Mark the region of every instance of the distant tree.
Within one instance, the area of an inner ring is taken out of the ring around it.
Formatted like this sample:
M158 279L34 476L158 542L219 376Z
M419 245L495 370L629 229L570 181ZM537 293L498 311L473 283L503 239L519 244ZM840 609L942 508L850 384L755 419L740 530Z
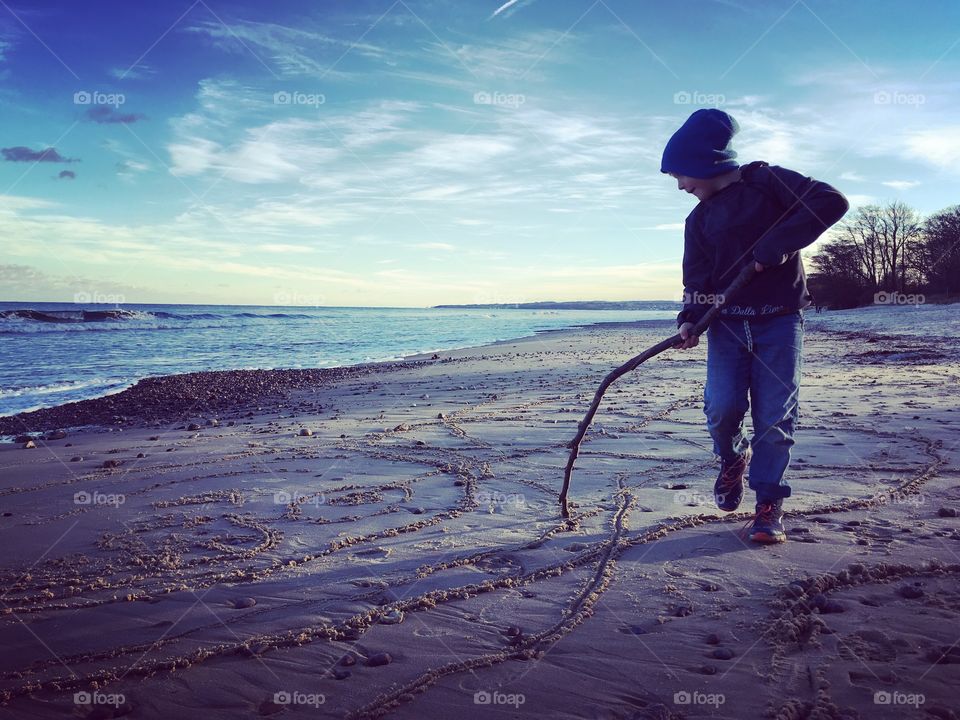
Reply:
M916 286L923 280L917 273L918 258L922 251L922 224L915 210L901 202L893 201L884 206L870 205L859 207L851 218L839 226L839 243L849 247L856 258L858 266L856 270L845 266L850 257L844 256L845 269L859 276L867 288L874 292L878 290L905 292L909 284Z
M811 258L813 272L809 278L808 284L816 304L837 309L842 308L854 307L864 302L867 297L875 291L875 284L865 271L862 261L862 253L848 236L841 235L825 242Z
M923 225L923 252L918 264L918 271L922 272L931 293L944 293L949 296L960 294L960 205L940 211L929 217Z

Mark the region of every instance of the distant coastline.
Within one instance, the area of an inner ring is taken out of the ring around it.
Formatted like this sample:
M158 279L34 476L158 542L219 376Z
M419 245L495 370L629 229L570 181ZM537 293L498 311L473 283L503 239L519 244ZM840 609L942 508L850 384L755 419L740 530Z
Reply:
M644 310L665 311L674 311L680 308L681 302L665 301L548 301L517 303L454 304L434 305L430 309L510 309L533 310L601 310L634 311Z

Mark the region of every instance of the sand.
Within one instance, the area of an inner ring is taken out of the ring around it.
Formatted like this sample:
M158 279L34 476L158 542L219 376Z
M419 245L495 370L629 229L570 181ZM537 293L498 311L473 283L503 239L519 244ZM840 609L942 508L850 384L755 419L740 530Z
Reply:
M788 542L777 546L752 545L739 533L750 512L722 514L712 506L711 487L717 469L701 414L705 348L663 354L612 386L582 446L571 488L572 521L561 519L557 499L570 440L606 372L674 331L669 322L587 327L271 386L269 395L236 394L226 405L199 393L195 402L137 415L137 395L123 397L124 416L49 439L0 446L3 644L0 712L6 717L232 718L283 715L348 718L749 718L956 717L960 712L960 550L957 393L960 365L954 351L907 338L813 327L806 336L801 422L789 475Z

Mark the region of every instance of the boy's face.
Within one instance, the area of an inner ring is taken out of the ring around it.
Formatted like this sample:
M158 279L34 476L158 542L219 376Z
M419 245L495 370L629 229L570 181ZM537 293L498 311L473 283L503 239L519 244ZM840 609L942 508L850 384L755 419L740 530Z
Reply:
M678 181L678 189L692 194L701 201L708 199L715 191L715 184L712 179L696 178L672 173L668 173Z

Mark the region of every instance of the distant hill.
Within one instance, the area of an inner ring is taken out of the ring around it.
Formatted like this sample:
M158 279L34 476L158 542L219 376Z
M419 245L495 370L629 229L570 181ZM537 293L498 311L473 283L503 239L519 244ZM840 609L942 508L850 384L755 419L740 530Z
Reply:
M680 302L662 301L569 301L563 302L549 301L539 302L444 305L431 306L435 309L513 309L536 310L599 310L656 311L676 311L680 306Z

